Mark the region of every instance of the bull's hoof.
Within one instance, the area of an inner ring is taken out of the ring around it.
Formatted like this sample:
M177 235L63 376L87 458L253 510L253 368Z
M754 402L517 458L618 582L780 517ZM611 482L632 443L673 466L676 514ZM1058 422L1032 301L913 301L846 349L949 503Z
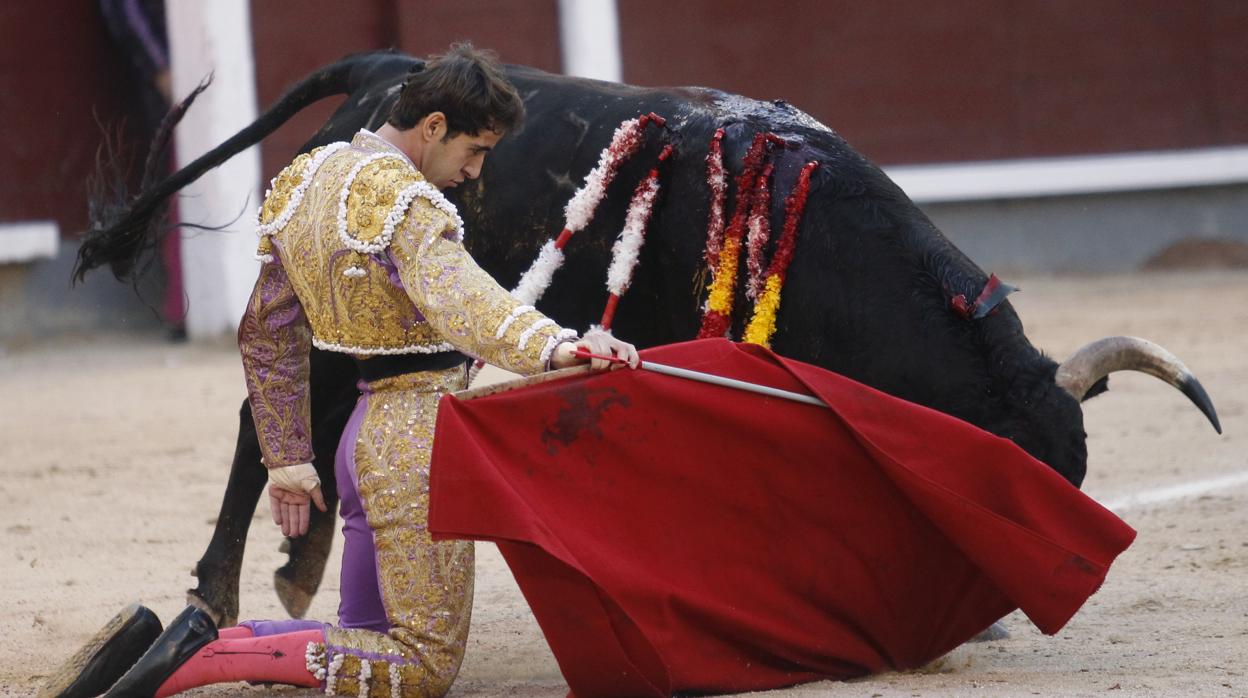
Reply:
M191 574L198 579L198 584L195 588L187 590L186 604L203 610L210 616L218 628L230 627L237 624L239 609L239 564L219 564L202 559L193 568Z
M283 538L280 550L289 555L288 561L274 572L274 587L280 601L292 618L301 618L305 616L321 582L332 543L335 521L332 515L322 515L315 511L319 516L312 517L307 535L297 538Z
M186 603L207 613L218 628L232 627L237 624L238 614L236 605L233 609L221 609L216 607L201 595L197 589L188 589Z
M105 692L143 655L162 632L161 623L152 611L136 603L127 607L115 616L87 643L61 667L55 671L37 695L41 698L92 698Z
M309 592L303 589L295 582L283 575L282 570L280 569L275 572L274 579L274 586L278 597L283 606L292 618L304 618L314 598L314 592Z
M968 642L976 643L977 642L988 642L1004 640L1010 638L1010 633L1006 627L999 621L994 623L986 629L973 637Z

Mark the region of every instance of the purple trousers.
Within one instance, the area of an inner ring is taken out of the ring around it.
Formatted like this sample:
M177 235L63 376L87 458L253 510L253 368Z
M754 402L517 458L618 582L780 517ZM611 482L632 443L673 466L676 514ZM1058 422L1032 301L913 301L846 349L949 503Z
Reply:
M338 624L332 625L303 621L248 622L258 636L321 627L325 640L323 648L309 648L309 667L323 668L327 686L344 695L358 695L366 684L377 690L394 690L405 696L442 695L454 679L463 656L471 614L474 565L472 543L465 541L432 542L428 532L429 468L438 403L444 393L463 388L467 377L462 368L403 375L360 384L362 394L341 438L335 464L343 521L344 542Z
M338 612L338 627L367 629L383 633L389 630L390 624L382 601L373 533L368 523L364 506L359 494L354 452L364 420L370 395L367 385L362 380L359 384L362 393L342 435L335 457L335 475L340 498L340 512L343 519L344 549L340 578L340 602Z

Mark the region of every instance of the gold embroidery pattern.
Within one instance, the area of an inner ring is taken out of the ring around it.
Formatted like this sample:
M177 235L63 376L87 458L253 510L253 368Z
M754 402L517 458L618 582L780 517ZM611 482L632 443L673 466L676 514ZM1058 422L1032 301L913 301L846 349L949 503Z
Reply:
M414 205L403 227L395 236L391 250L407 293L419 307L442 309L425 318L446 341L489 363L523 374L535 373L545 369L542 353L548 339L558 334L562 329L555 323L534 330L522 349L520 337L544 316L535 310L523 313L499 335L497 331L522 303L509 294L475 263L462 244L442 234L445 229L433 223L442 213L428 205L419 207Z
M310 333L306 317L281 265L270 264L263 266L239 327L239 345L252 413L266 466L275 467L311 462L313 458L310 430L310 401L308 393Z
M542 351L560 328L555 324L535 331L523 349L519 346L520 335L542 316L534 311L517 320L500 339L493 335L497 328L519 303L478 267L456 237L458 229L455 221L423 196L414 198L394 230L394 238L387 252L366 256L348 248L336 233L342 188L352 170L361 162L380 153L394 152L394 156L373 160L359 169L349 188L345 208L349 235L364 243L380 236L399 192L424 178L396 151L388 151L373 134L359 134L350 146L329 156L314 175L289 223L274 238L297 294L303 302L317 347L357 354L403 353L444 351L454 347L516 372L532 373L543 369ZM346 277L343 272L353 267L363 269L363 276Z
M447 691L458 672L467 639L473 596L474 559L471 541L433 542L428 534L429 463L438 402L443 394L466 386L466 376L463 367L411 374L370 383L366 412L354 450L359 491L374 537L382 598L392 627L388 635L359 629L330 628L326 633L327 656L334 675L336 692L345 695L359 695L361 680L369 685L368 695L385 695L397 675L403 696L441 695Z
M303 181L303 174L308 162L323 148L318 148L309 153L300 154L271 181L271 187L262 205L259 222L263 224L270 224L287 208L292 194Z
M310 180L326 159L350 144L343 142L337 142L313 149L310 153L299 156L271 181L271 189L267 191L257 219L257 233L260 237L256 258L266 265L275 261L275 250L271 236L285 226L300 206Z
M408 186L423 179L405 162L396 157L377 160L363 167L350 185L347 198L346 217L348 235L354 239L366 243L372 242L381 236L386 218L395 204L399 193Z
M387 254L365 256L348 249L337 234L340 194L347 175L355 165L373 152L352 146L330 156L315 174L301 205L285 228L274 236L293 285L304 304L317 347L359 354L408 353L448 350L441 338L423 319L396 279ZM404 161L396 158L388 158L366 165L354 180L352 191L360 191L360 197L348 196L348 218L366 225L357 233L362 236L376 235L382 228L387 211L386 202L392 203L397 191L385 191L392 183L419 181L422 177ZM346 278L342 272L354 266L364 269L363 277ZM429 205L418 198L412 206Z

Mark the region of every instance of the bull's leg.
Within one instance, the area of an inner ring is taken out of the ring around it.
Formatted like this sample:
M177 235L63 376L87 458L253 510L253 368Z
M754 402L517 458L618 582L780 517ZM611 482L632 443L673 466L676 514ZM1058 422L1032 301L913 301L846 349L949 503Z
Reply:
M237 621L240 571L246 539L252 517L267 480L248 402L244 400L240 413L240 430L229 478L212 538L206 550L192 572L198 579L198 587L188 590L188 603L201 608L213 616L219 627L233 626Z
M308 536L285 543L291 558L274 575L280 601L293 616L302 617L318 589L332 541L337 497L333 474L333 459L337 443L357 396L354 386L357 372L348 356L313 350L311 357L312 418L316 464L329 511L323 514L314 508ZM251 520L267 481L249 403L244 399L240 414L240 430L230 474L214 533L207 549L193 571L199 583L196 588L188 590L188 603L204 609L223 627L234 625L238 619L241 563Z
M304 617L321 582L330 550L336 521L336 509L338 500L333 473L333 455L327 459L322 457L316 460L316 466L322 482L322 493L328 510L323 513L313 507L311 513L308 532L305 536L284 539L281 551L289 554L288 561L274 572L274 584L276 592L285 610L294 618ZM340 434L345 423L345 419L339 424L317 423L317 427L324 427ZM334 453L323 448L318 440L317 453Z
M302 537L285 539L281 549L289 554L288 561L274 572L274 585L282 605L292 617L303 618L322 580L332 542L338 500L334 475L334 458L340 438L359 395L354 384L358 373L352 361L345 355L314 350L311 355L310 378L312 389L311 416L315 465L322 483L322 491L328 511L324 513L312 507L308 534Z

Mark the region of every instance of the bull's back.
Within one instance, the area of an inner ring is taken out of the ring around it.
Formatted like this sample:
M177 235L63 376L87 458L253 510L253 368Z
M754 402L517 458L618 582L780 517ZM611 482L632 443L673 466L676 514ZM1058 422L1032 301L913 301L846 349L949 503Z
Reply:
M612 244L622 224L633 187L653 165L664 142L676 143L676 153L664 167L662 199L657 202L633 284L615 319L618 332L644 346L692 338L699 324L705 269L702 259L709 205L705 160L714 130L725 128L724 159L731 180L755 134L770 130L792 145L773 154L772 230L778 232L783 221L785 200L805 162L819 162L784 299L802 312L782 313L775 343L783 353L900 391L898 366L909 360L918 375L927 369L886 328L930 324L932 313L944 313L944 289L914 286L931 276L921 267L935 257L956 257L967 285L978 283L985 274L957 251L887 177L832 130L785 102L765 102L705 88L649 88L556 75L523 66L506 66L507 73L526 103L525 126L503 139L487 160L478 184L448 193L465 219L468 247L480 264L506 287L513 287L540 248L564 226L564 206L584 180L622 121L653 111L667 119L670 131L651 129L641 150L623 165L592 221L567 246L568 259L539 306L566 324L583 327L598 320L607 296L604 282ZM376 129L383 123L408 72L422 61L399 54L370 54L352 74L352 89L347 99L308 147L350 138L358 128ZM728 214L732 213L734 182L730 182ZM749 307L740 296L736 308Z

